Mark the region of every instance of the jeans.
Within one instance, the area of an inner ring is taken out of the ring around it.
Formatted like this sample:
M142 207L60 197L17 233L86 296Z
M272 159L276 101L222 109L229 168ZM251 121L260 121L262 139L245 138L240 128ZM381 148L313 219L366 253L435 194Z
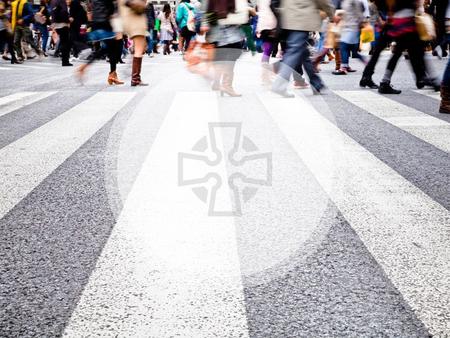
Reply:
M147 54L151 54L153 51L153 42L154 44L153 35L153 30L151 30L146 38L147 40Z
M359 44L349 44L341 41L340 46L342 61L342 66L344 67L348 67L349 65L349 61L350 53L355 56L359 59L364 62L364 57L358 52Z
M46 52L47 44L48 44L49 34L47 26L42 24L37 24L35 23L34 25L36 29L38 29L41 34L42 44L42 51L45 52Z
M273 85L273 90L282 92L287 90L288 82L294 70L296 70L301 63L309 78L311 86L319 90L324 87L324 85L320 77L315 73L310 57L310 53L307 47L308 36L309 32L305 31L301 31L287 30L287 39L286 41L287 45L279 73Z
M450 86L450 57L448 61L443 75L442 86ZM447 33L446 38L447 43L450 43L450 34L448 34Z

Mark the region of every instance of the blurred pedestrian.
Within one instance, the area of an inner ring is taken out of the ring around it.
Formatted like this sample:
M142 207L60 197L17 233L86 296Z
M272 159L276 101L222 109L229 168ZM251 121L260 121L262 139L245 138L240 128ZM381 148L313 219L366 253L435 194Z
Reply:
M122 40L122 30L120 18L117 13L117 9L113 0L92 0L92 17L91 28L92 30L89 36L90 41L100 42L100 47L92 52L88 57L88 62L80 66L76 71L81 80L86 72L88 66L96 60L100 59L107 54L110 66L110 70L108 76L107 81L109 85L120 85L125 83L119 79L116 70L117 64L120 59L123 45Z
M183 53L188 49L191 39L196 35L195 28L195 8L190 4L190 0L181 0L181 1L177 8L176 15L176 22L179 28L180 32L180 37L179 35L180 43L180 49ZM214 2L221 1L219 0L211 0Z
M147 26L148 30L147 41L147 49L146 53L151 57L153 57L153 49L155 40L154 38L155 16L155 11L153 3L150 1L148 1L146 6Z
M132 63L132 67L131 86L147 86L148 84L143 82L141 78L142 60L144 54L146 50L146 38L148 34L146 10L146 0L119 0L119 13L122 19L124 31L133 42L134 53Z
M53 0L51 7L52 7L52 15L53 27L56 31L59 37L59 49L62 61L62 66L74 66L69 62L71 46L70 39L70 25L71 19L69 14L69 10L70 0Z
M309 78L311 87L315 94L319 94L325 87L320 77L315 73L314 68L310 59L310 52L308 48L308 37L310 32L320 31L322 20L320 14L320 10L326 13L330 20L333 20L334 8L330 0L285 0L280 8L281 20L281 28L286 30L287 38L287 46L278 75L272 87L272 91L279 94L284 97L294 97L294 94L288 92L287 89L290 77L294 69L301 63Z
M441 102L439 111L442 113L450 114L450 59L449 59L446 67L444 72L443 79L441 85ZM450 1L446 0L441 0L446 4L446 8L445 21L444 25L446 28L446 42L450 44Z
M161 13L159 14L158 18L161 22L160 31L160 41L162 41L164 48L163 54L168 55L171 53L170 46L174 36L174 34L177 28L172 12L171 8L169 4L165 4Z
M22 50L22 41L26 42L34 49L38 56L42 56L42 52L35 42L33 38L32 32L29 25L33 22L34 17L34 13L31 4L26 0L14 0L11 4L11 20L12 30L14 33L14 48L18 58L22 61L24 60L24 56Z

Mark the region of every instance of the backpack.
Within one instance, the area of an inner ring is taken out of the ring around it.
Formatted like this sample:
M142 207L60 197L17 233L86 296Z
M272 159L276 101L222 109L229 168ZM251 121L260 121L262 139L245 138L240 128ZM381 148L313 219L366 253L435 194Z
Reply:
M189 31L194 32L195 32L195 16L192 10L184 3L184 5L188 13L187 22L186 26Z

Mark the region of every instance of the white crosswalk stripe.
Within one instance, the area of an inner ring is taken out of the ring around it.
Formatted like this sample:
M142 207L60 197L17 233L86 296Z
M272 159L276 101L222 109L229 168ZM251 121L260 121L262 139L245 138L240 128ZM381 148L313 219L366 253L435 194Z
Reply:
M0 99L0 116L2 116L19 109L41 100L46 98L56 93L56 91L47 91L45 92L20 92L1 98Z
M260 96L260 98L299 155L357 233L371 253L432 333L439 335L447 332L450 328L444 319L450 302L450 276L449 247L450 237L448 231L440 225L450 218L450 212L434 201L370 153L317 112L312 106L303 99L296 99L297 113L285 114L286 111L292 111L293 101ZM332 155L326 145L330 143L334 145ZM329 182L329 177L333 177L333 182Z
M178 186L176 181L178 165L175 154L198 141L199 136L206 135L208 122L220 120L217 94L210 92L178 92L128 194L120 214L64 331L65 337L112 336L157 337L250 337L252 331L249 327L234 217L209 217L201 203L192 196L192 191ZM420 320L433 335L445 337L450 331L448 304L450 304L450 234L450 212L350 137L316 110L303 95L290 100L265 93L257 96L279 129L322 188L336 206ZM0 219L6 215L135 97L135 92L106 91L97 93L47 123L0 149ZM408 133L403 137L416 137L446 152L450 152L450 123L380 95L366 91L336 91L337 96ZM23 91L0 98L0 117L52 96L56 91L35 92ZM148 107L155 104L151 92L144 97L133 111L133 115L148 115ZM226 176L225 163L215 168ZM232 202L226 198L220 202L226 205ZM435 94L419 91L436 99Z
M440 93L433 90L415 90L413 91L419 94L427 96L435 99L439 99L440 101Z
M86 141L124 106L134 95L133 93L116 93L100 92L82 103L74 107L53 120L0 150L0 182L3 192L0 196L0 219L37 186L54 170ZM101 111L97 107L102 107Z
M67 337L78 337L88 335L106 336L114 333L125 336L158 337L208 337L212 336L235 337L244 337L248 335L233 218L208 217L203 205L191 195L190 189L180 189L174 179L177 175L177 151L198 141L198 135L207 134L207 123L218 119L217 100L215 93L188 93L178 93L136 180L111 237L102 254L66 331ZM138 108L147 112L149 103L144 100ZM225 171L225 166L219 170Z
M335 93L355 105L363 109L377 117L401 129L446 152L450 152L450 124L445 121L429 115L375 93L364 91L336 91Z

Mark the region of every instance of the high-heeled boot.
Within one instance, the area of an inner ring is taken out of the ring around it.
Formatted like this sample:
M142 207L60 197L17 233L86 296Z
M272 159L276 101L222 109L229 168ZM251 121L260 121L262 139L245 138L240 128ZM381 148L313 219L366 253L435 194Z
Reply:
M117 74L116 71L112 71L114 72L110 72L108 78L108 84L111 85L115 84L116 85L121 85L125 83L119 79Z
M148 86L148 83L144 83L141 78L140 73L141 73L142 61L142 57L133 57L132 66L131 86Z
M225 64L227 65L223 65L224 72L223 73L222 83L220 88L221 96L225 96L223 95L226 94L232 97L238 97L243 96L240 94L235 92L232 86L234 75L234 64Z

